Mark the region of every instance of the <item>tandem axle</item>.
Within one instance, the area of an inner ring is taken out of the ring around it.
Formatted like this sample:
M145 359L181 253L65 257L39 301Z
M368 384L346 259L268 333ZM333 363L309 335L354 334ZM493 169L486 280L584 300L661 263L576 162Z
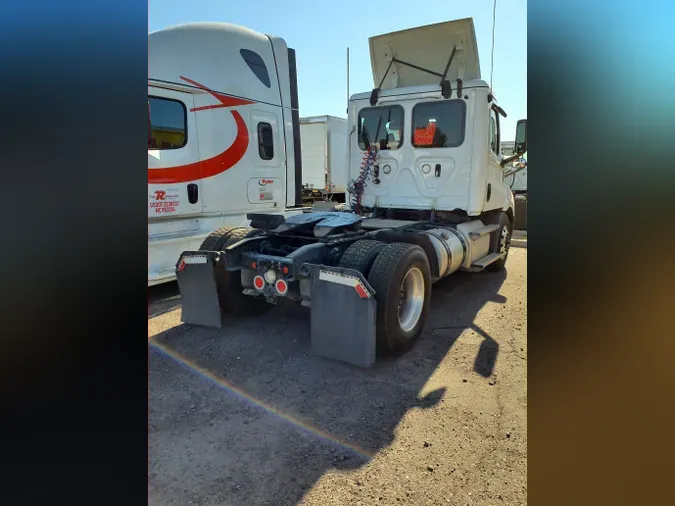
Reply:
M374 363L377 351L397 354L407 350L421 334L429 307L431 284L457 270L502 269L508 253L512 225L505 213L485 216L482 220L468 220L453 225L392 219L368 218L346 212L312 212L282 220L278 216L248 215L257 228L225 227L208 237L200 250L182 252L176 270L181 293L182 322L221 328L223 313L239 315L259 313L271 307L282 297L311 307L311 340L314 353L366 367Z

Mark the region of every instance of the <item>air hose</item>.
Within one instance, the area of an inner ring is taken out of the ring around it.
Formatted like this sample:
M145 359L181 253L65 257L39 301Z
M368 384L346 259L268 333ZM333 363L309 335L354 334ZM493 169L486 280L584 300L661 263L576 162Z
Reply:
M358 177L350 181L347 187L347 189L350 195L350 203L352 211L357 214L362 214L364 210L361 201L366 184L378 159L378 149L374 146L370 146L364 154Z

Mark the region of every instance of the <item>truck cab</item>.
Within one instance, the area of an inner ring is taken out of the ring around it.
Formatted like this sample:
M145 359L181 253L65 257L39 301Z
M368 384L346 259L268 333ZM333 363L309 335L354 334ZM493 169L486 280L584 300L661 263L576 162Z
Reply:
M191 23L149 33L148 126L148 284L152 285L175 279L175 262L182 251L197 248L212 231L224 226L248 225L246 214L252 212L282 213L300 203L300 166L299 123L294 51L279 37L265 35L243 27L222 23Z
M500 117L506 116L489 85L481 79L476 39L472 19L462 19L373 37L369 39L374 91L352 95L349 104L350 137L349 142L350 176L356 178L361 170L363 155L370 145L378 149L377 173L359 197L364 208L376 210L428 210L454 212L470 217L477 217L489 211L505 211L513 218L513 196L504 179L504 170L502 166Z
M310 212L286 218L265 213L250 213L251 228L214 232L199 250L184 251L176 265L182 304L181 320L187 323L222 327L224 314L257 314L285 298L310 308L311 344L313 352L361 366L372 366L377 354L402 354L412 347L423 331L430 306L432 284L457 271L497 271L505 269L514 225L514 196L505 181L504 168L513 160L502 158L500 117L506 116L489 85L481 79L473 20L462 19L369 38L374 89L350 97L348 111L349 211ZM515 149L518 155L526 151L526 120L520 120L517 127Z

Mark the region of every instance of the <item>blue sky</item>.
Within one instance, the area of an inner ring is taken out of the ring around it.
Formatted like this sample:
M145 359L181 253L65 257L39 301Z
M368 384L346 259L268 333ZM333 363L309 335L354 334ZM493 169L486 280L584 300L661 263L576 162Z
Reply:
M473 16L479 50L482 78L489 83L493 0L469 0L465 1L425 0L418 2L395 0L376 2L345 0L326 2L306 0L258 0L253 2L224 0L149 0L149 32L185 22L207 21L226 22L242 25L260 32L283 37L289 46L296 49L300 111L300 116L329 115L346 117L346 48L350 47L350 94L372 90L373 86L367 37L407 28ZM502 140L514 140L516 120L527 117L527 21L526 0L497 0L493 88L500 104L509 115L502 123Z

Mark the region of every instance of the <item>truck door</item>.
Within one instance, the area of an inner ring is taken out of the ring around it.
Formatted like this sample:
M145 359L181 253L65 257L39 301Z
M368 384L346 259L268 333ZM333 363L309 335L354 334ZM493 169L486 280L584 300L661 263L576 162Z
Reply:
M254 133L253 140L255 148L249 152L250 167L247 188L247 195L248 205L244 204L240 208L253 207L257 210L272 209L282 207L285 197L284 179L285 169L282 160L286 160L283 133L277 112L281 114L281 109L269 105L265 111L264 104L257 104L257 107L250 111L251 127Z
M501 209L506 198L507 189L507 185L504 179L504 168L500 166L501 156L499 114L491 107L489 119L489 137L488 160L488 185L484 210Z
M201 174L196 123L194 110L194 100L192 94L154 87L149 87L148 92L148 218L167 218L197 215L202 212L202 201Z

